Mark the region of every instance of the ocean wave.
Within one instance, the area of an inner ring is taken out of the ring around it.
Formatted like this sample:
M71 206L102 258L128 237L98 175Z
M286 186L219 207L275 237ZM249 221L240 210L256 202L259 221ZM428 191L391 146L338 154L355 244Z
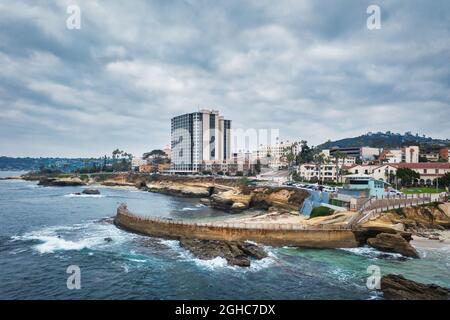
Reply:
M135 235L130 234L118 229L112 225L97 224L93 222L89 222L84 224L77 224L69 226L53 226L11 237L11 241L38 241L39 243L32 246L32 248L41 254L52 253L60 251L65 251L100 248L108 247L120 244L128 240ZM105 240L110 238L110 242Z
M390 253L377 250L377 249L366 246L362 247L354 248L341 248L338 250L342 250L356 255L370 258L383 259L402 259L407 258L402 255L398 253Z

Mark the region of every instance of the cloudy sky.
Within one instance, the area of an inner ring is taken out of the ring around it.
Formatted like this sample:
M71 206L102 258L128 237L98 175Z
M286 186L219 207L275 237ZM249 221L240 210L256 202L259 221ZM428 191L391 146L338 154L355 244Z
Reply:
M411 0L341 0L263 0L93 1L0 0L0 155L19 156L100 156L118 147L137 154L164 146L170 140L170 117L206 107L219 109L224 116L232 120L234 128L279 128L282 138L306 139L312 144L358 135L370 131L416 132L438 138L450 138L450 2L446 0L421 1ZM81 8L81 30L71 30L66 27L67 5L76 4ZM371 3L381 6L381 30L368 30L366 9Z

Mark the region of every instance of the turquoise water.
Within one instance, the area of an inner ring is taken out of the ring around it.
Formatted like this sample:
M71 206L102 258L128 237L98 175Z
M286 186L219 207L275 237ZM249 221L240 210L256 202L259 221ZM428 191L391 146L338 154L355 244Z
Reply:
M100 188L101 196L80 197L72 194L83 189L78 187L38 187L35 182L19 181L0 181L0 299L220 299L371 299L380 297L366 288L367 266L378 265L383 273L396 272L422 282L431 282L450 287L450 261L448 249L419 250L425 258L420 260L402 259L397 254L380 259L380 253L368 248L325 250L267 247L269 257L260 261L254 261L249 269L228 266L224 260L219 258L207 261L197 259L180 247L177 241L153 238L128 233L100 220L114 215L117 205L126 201L131 211L141 214L190 219L215 218L226 214L201 205L194 199L179 198L139 191L131 188ZM67 275L66 270L69 265L79 265L81 272L81 290L69 290L66 285ZM0 172L3 177L14 173ZM112 238L108 243L104 238Z

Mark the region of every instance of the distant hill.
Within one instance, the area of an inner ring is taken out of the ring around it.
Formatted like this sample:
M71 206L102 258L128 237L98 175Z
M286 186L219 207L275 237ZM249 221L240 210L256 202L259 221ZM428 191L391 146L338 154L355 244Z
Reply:
M103 162L103 159L83 158L29 158L31 157L21 158L10 157L0 156L0 170L15 171L29 171L38 170L43 167L48 168L56 169L60 170L64 172L69 172L79 168L81 168L88 164L91 165L95 163L100 166Z
M450 144L450 139L434 139L430 137L415 135L409 132L402 134L388 132L384 133L381 132L375 133L369 133L356 137L343 139L335 141L329 141L317 146L320 149L330 149L334 147L362 147L364 146L380 148L398 148L409 145L434 146L445 146Z

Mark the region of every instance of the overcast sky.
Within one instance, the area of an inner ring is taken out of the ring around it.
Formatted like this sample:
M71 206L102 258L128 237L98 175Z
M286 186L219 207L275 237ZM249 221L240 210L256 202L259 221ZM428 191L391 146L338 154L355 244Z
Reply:
M274 0L94 1L0 1L0 155L19 156L99 156L120 148L137 155L155 148L161 148L170 141L170 118L178 114L195 111L199 108L216 108L231 121L234 128L279 128L282 138L305 139L312 144L358 135L371 131L416 132L438 138L450 138L450 0L417 1L413 0L379 1L350 0L334 1L317 0L293 1ZM381 6L381 30L368 30L366 9L371 3ZM69 30L66 26L68 4L78 4L81 10L81 30Z

